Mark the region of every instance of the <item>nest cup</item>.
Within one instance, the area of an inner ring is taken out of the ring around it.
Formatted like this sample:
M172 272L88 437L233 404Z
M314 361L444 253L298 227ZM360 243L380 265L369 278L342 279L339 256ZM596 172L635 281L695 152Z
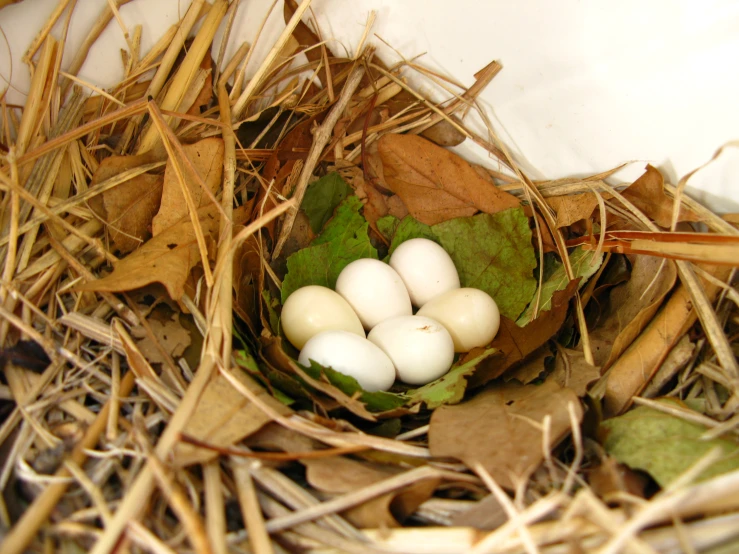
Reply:
M732 279L739 255L735 143L739 75L724 71L737 56L734 4L659 1L643 6L479 2L315 3L225 2L130 2L10 4L0 0L0 17L14 71L0 111L0 259L0 361L0 420L3 551L185 551L430 552L519 552L576 547L597 552L729 548L739 541L737 445L737 295ZM494 295L503 315L499 337L485 346L457 354L451 372L428 384L370 392L331 367L297 364L298 351L283 338L279 311L291 292L309 283L333 288L342 263L359 258L385 259L403 239L433 239L452 256L463 283Z

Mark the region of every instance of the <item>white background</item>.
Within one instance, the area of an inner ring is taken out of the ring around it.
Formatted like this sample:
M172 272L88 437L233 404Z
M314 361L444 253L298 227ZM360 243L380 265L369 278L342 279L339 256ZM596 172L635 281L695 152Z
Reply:
M505 66L481 97L501 135L533 178L555 178L599 172L625 162L635 161L617 180L627 180L640 173L646 161L658 166L673 183L687 172L706 162L723 143L739 138L739 3L735 0L620 0L517 0L314 0L312 5L323 34L335 52L353 52L370 10L378 11L374 31L408 58L426 52L421 62L468 85L474 81L472 75L494 59ZM8 101L22 103L29 86L28 71L19 61L29 43L53 9L57 0L28 0L0 11L0 25L8 41L0 41L0 74L9 80L12 55L12 88L8 91ZM691 180L692 193L719 211L739 211L739 151L730 150ZM135 0L120 9L126 25L143 24L143 52L188 8L189 0ZM119 49L126 47L122 32L114 20L90 55L80 77L102 87L114 85L122 76ZM230 53L244 40L251 41L270 4L271 0L242 0L231 40ZM107 0L78 0L64 60L69 61ZM283 24L280 0L256 49L252 70L277 37ZM397 55L373 37L385 62L397 61ZM466 144L461 148L466 157L485 157Z

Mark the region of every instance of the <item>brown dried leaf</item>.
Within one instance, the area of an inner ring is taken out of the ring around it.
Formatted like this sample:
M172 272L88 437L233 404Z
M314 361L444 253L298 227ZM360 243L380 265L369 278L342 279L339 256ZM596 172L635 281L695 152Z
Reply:
M469 379L469 387L478 387L500 376L509 369L520 362L544 344L557 332L564 322L567 312L569 299L575 294L579 280L572 280L564 290L555 292L552 298L552 309L543 312L534 320L524 327L519 327L514 321L502 316L500 328L490 347L498 349L501 355L493 356L481 362L476 371ZM474 349L465 356L465 360L481 354L481 349Z
M582 194L567 195L547 198L546 201L555 211L557 215L557 228L569 226L580 220L590 218L594 210L598 208L598 201L596 193L580 193ZM602 197L609 200L612 196L610 194L604 193Z
M376 223L378 219L388 214L388 207L386 201L387 197L377 190L371 183L365 180L362 169L352 164L339 160L336 165L336 170L345 182L353 188L357 197L364 203L363 215L372 228L376 228Z
M416 511L420 505L431 497L439 484L440 479L424 479L395 492L383 495L344 512L345 517L356 527L373 529L382 528L394 528L401 527L404 521Z
M514 379L524 385L529 384L538 379L543 375L546 370L545 363L548 358L553 356L548 346L542 346L523 363L507 372L503 378L505 382L509 382Z
M265 164L262 174L262 183L274 183L270 191L267 185L260 186L254 201L259 208L261 213L266 213L277 206L276 201L276 194L281 194L289 196L289 185L295 185L290 179L294 172L299 172L301 167L296 166L298 160L305 160L313 140L312 129L317 123L317 117L312 117L301 122L291 129L277 146ZM263 227L273 239L276 239L276 231L278 220L272 220ZM241 137L240 139L244 144L249 144L250 140ZM245 123L241 125L240 132L244 127ZM269 190L271 196L266 196ZM261 130L254 130L258 134Z
M310 459L304 459L300 461L306 468L306 479L314 488L330 494L342 494L363 488L403 472L400 468L396 467L357 461L344 456L333 456L333 457Z
M563 348L559 350L555 363L555 368L550 377L563 388L568 388L574 391L577 396L581 397L585 395L588 389L588 386L599 379L601 375L600 369L586 361L583 352Z
M171 319L163 321L157 318L150 318L149 323L154 337L167 353L174 358L181 356L185 350L191 343L191 338L190 334L181 324L179 320L179 314L175 313ZM135 327L131 332L132 335L139 337L144 337L136 344L149 363L167 363L149 335L144 333L142 329L138 331Z
M120 320L115 320L113 326L120 339L126 358L128 366L135 375L138 385L147 385L155 390L168 388L153 369L150 364L133 339L128 333ZM169 413L169 409L156 397L151 398L159 407L163 411Z
M401 220L409 214L409 212L402 200L398 195L392 195L386 199L386 204L388 208L388 215L391 215L395 217L399 220Z
M461 144L467 137L462 133L446 119L445 119L424 130L420 135L440 146L447 147L452 147ZM452 118L459 123L458 118Z
M495 495L490 494L468 509L454 514L450 519L451 525L457 527L471 527L483 530L492 530L496 529L508 521L508 515L503 507L497 499Z
M343 456L300 461L306 466L306 479L316 489L333 494L341 494L355 491L387 479L402 472L401 468L395 466L383 465L357 461ZM431 496L439 483L439 479L426 479L392 493L386 494L343 513L356 527L363 528L397 527L425 501Z
M390 189L399 195L413 217L425 224L431 225L459 217L471 216L480 211L492 214L519 205L519 200L482 179L470 164L457 155L418 136L408 135L386 134L378 142L378 148L382 162L385 181Z
M476 163L470 163L471 166L479 176L487 182L495 185L495 180L488 169L484 166Z
M108 223L111 237L116 247L124 254L136 248L150 235L152 219L160 205L162 190L162 178L158 176L143 174L90 199L88 203L90 207L100 218ZM91 180L91 188L102 182L147 163L156 162L156 157L152 152L141 155L133 156L110 156L100 163Z
M465 403L437 408L431 418L429 433L429 446L433 456L460 458L469 468L478 463L482 465L500 485L508 489L515 489L516 479L528 477L544 459L542 448L542 422L548 414L551 418L551 448L567 435L571 429L568 403L573 404L578 422L582 419L583 411L576 394L570 389L562 388L550 378L543 385L507 385L486 390Z
M81 291L118 292L132 290L156 282L162 283L166 288L171 298L177 300L182 297L190 270L201 261L192 221L187 217L147 242L143 246L115 264L113 272L102 279L91 281L75 287ZM217 209L212 205L201 209L198 213L201 227L206 238L217 236L219 220Z
M287 258L296 252L310 246L312 242L317 236L313 231L308 217L303 210L299 210L295 218L292 229L278 259L273 260L271 266L280 278L284 278L287 272ZM260 267L256 264L255 268Z
M598 466L587 472L588 482L594 493L599 497L607 501L615 495L624 492L636 497L645 498L645 491L648 481L645 475L632 470L623 464L619 464L614 458L609 457L605 457Z
M367 152L364 161L363 169L364 173L376 188L383 192L390 194L390 188L385 179L384 173L384 169L382 160L377 142L372 142L367 148Z
M125 253L130 252L142 244L151 234L152 221L160 206L163 187L163 176L142 174L104 193L103 200L111 239L120 252Z
M124 172L135 168L145 164L157 161L158 157L155 153L148 152L144 154L138 155L110 156L101 161L91 179L90 187L94 186Z
M630 280L612 290L610 294L610 307L608 316L590 333L591 345L595 363L607 369L635 339L652 319L676 281L677 273L675 263L650 256L635 256Z
M252 329L258 328L259 316L258 292L260 284L261 266L261 259L258 239L257 235L252 235L240 245L234 254L233 284L234 292L234 309L243 320L250 324ZM243 227L234 227L234 234L238 233Z
M288 161L303 160L307 157L309 150L313 142L313 128L321 123L321 118L318 115L302 121L290 130L285 137L279 144L277 148L276 153L278 160L282 162Z
M194 144L183 146L183 150L197 172L209 190L214 193L221 184L224 151L223 140L219 138L206 138ZM178 222L189 213L188 207L177 175L170 159L165 170L161 203L159 210L152 223L152 232L155 237L163 232ZM200 208L211 204L211 200L192 174L180 159L186 184L196 207Z
M198 403L183 431L184 434L219 447L229 447L256 432L271 420L262 409L253 404L218 372L209 383L202 394ZM179 442L174 451L174 463L182 467L198 463L204 463L218 457L218 452ZM274 398L242 370L234 367L232 374L241 384L257 396L273 410L284 417L293 412Z
M630 201L645 214L656 222L661 227L670 227L672 219L673 199L667 196L664 190L664 181L661 173L651 165L647 165L645 173L640 177L621 194ZM681 206L678 221L700 221L700 217L687 207Z
M685 367L692 358L696 347L695 343L691 342L689 334L685 334L670 351L656 373L650 381L647 387L642 391L641 396L647 398L653 398L659 395L660 391Z
M285 427L278 423L269 423L256 433L251 436L245 441L248 446L273 451L281 451L289 453L306 452L310 452L324 448L323 444L301 433Z

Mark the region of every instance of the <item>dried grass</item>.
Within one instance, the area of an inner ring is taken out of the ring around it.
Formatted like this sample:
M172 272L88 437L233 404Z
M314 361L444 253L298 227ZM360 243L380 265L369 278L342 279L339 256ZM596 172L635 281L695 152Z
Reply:
M713 232L710 247L699 237L671 235L658 227L608 179L614 170L585 179L532 183L501 143L475 99L502 68L493 61L467 89L409 59L390 69L371 59L371 14L352 60L333 58L316 30L316 56L303 68L290 67L282 54L311 4L306 0L294 9L285 29L251 80L245 77L254 48L243 42L229 61L222 44L212 76L200 66L224 17L230 29L239 2L194 0L186 13L148 53L138 52L142 28L124 29L117 10L129 0L109 1L65 73L58 70L64 45L49 34L59 20L65 34L76 2L61 0L23 58L34 67L30 93L22 111L3 104L1 137L8 147L0 166L0 256L4 260L0 288L0 347L31 339L41 346L51 361L39 375L8 362L0 400L15 403L0 428L0 443L5 446L0 473L0 523L8 530L1 547L8 554L73 547L99 554L115 551L278 552L300 549L315 552L613 552L701 551L739 538L739 472L693 483L712 455L649 501L622 493L605 502L583 480L587 446L571 405L571 453L566 464L549 449L549 421L543 422L544 474L520 480L512 499L481 465L472 473L462 464L433 459L424 438L428 424L389 439L363 433L346 422L324 419L323 414L283 413L233 373L234 256L255 237L259 237L261 270L256 280L281 282L268 262L277 256L290 238L300 201L317 167L330 155L352 162L385 133L420 133L441 121L484 148L511 172L490 172L498 187L524 198L543 219L533 218L542 260L544 232L552 235L569 277L575 276L549 199L586 192L596 195L600 222L616 213L650 234L650 240L590 236L587 241L598 253L622 248L676 260L681 283L705 334L694 349L667 357L643 396L633 401L706 426L705 439L738 433L739 369L735 358L738 298L731 276L723 279L697 262L736 264L736 228L682 193L688 177L665 190L674 200L672 231L681 207L696 212ZM180 185L196 235L203 276L181 300L203 337L195 363L172 357L153 330L141 304L125 294L79 292L75 286L98 278L108 264L117 262L102 222L89 203L141 175L160 172L166 161L148 161L88 187L90 179L108 153L165 153ZM257 453L242 445L214 445L188 436L188 425L206 389L219 378L232 387L244 402L287 431L325 449ZM403 471L386 479L330 498L278 469L296 458L315 459L351 453L359 460L389 460ZM261 174L274 149L257 147L288 110L299 120L327 112L287 181L293 197L286 201ZM358 530L347 516L351 508L431 479L443 483L449 497L427 500L414 513L418 528ZM129 45L124 82L106 92L76 77L97 38L114 18L123 29ZM183 152L182 144L206 136L220 136L224 142L223 183L214 196ZM484 485L499 503L508 521L492 531L450 526L453 516L477 504L461 498L466 490L482 491ZM368 106L383 106L403 92L415 99L396 115L356 132L334 132L348 112L364 118ZM215 254L201 225L187 179L193 178L217 208L219 224ZM648 399L677 379L672 395L703 399L712 409L707 416ZM213 460L194 467L178 467L174 453L185 442L218 452ZM593 362L584 308L594 295L595 282L576 297L575 311L586 361ZM448 101L436 104L404 80L400 70L413 71L449 93ZM240 145L237 132L271 107L279 110L251 144ZM140 328L165 361L156 371L131 335ZM476 111L488 125L488 138L476 135L454 116ZM215 93L206 112L187 113L205 85ZM264 229L279 219L280 229L272 254L262 249ZM326 80L320 90L311 89L296 76L306 70ZM234 206L248 207L251 215L244 227L235 225ZM14 488L22 486L29 505L13 505ZM223 505L238 504L242 521L231 521ZM202 22L183 59L178 61L190 32ZM87 100L76 90L79 83L98 94ZM701 279L721 293L714 302ZM111 148L106 141L115 133L120 139Z

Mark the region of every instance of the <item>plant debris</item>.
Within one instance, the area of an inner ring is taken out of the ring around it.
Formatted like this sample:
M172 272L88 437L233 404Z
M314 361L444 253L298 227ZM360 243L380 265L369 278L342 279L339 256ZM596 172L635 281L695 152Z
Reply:
M350 262L363 258L377 258L377 251L371 244L368 233L369 225L359 213L362 205L356 196L349 196L338 208L336 214L329 222L321 234L312 242L310 247L301 250L291 255L287 260L288 272L282 285L282 299L283 303L293 291L303 286L318 285L334 289L339 274Z
M549 437L545 447L551 450L571 429L571 425L577 425L582 416L582 409L575 393L571 390L559 386L551 380L541 385L508 385L501 387L491 387L463 404L440 407L432 414L429 432L429 445L432 455L458 458L471 467L479 462L501 486L515 490L518 480L525 481L544 459L543 436ZM549 428L545 430L542 425L546 418L549 422ZM487 423L482 429L479 425L483 421Z
M256 47L231 33L239 2L195 0L166 34L144 53L145 21L124 28L123 81L105 91L76 77L97 38L108 26L123 25L116 1L105 4L79 52L70 52L65 38L80 6L61 1L24 56L33 76L25 107L0 104L0 518L3 552L356 552L491 552L604 552L702 551L739 541L739 368L739 298L735 281L739 244L736 213L720 217L682 193L690 174L673 188L652 165L633 183L617 183L614 168L591 176L532 182L490 127L480 136L470 119L488 120L475 99L503 67L495 61L481 69L468 89L424 67L422 58L387 65L374 54L371 16L352 54L337 54L309 14L310 0L283 2L284 28L263 61L251 56ZM292 292L305 285L333 287L342 268L361 257L387 260L399 244L413 238L430 238L448 252L464 286L483 289L497 301L501 327L491 343L458 355L449 373L421 387L397 383L387 392L367 392L353 379L329 367L300 365L280 326L282 305ZM471 164L445 147L472 140L488 152L494 169ZM427 83L442 84L449 96L438 101L426 96Z
M480 177L468 163L458 156L422 138L411 135L386 134L377 142L383 168L384 181L388 189L396 193L407 207L411 215L420 222L431 225L460 217L471 216L480 211L490 214L518 206L520 202L516 197L504 192Z
M719 438L708 440L704 438L707 428L697 423L645 406L639 406L624 415L607 420L602 423L605 450L616 459L632 468L647 471L661 487L667 487L710 453L717 449L718 454L716 459L693 478L697 480L705 480L715 476L739 469L739 445L736 441ZM663 400L666 406L677 404L675 400Z

